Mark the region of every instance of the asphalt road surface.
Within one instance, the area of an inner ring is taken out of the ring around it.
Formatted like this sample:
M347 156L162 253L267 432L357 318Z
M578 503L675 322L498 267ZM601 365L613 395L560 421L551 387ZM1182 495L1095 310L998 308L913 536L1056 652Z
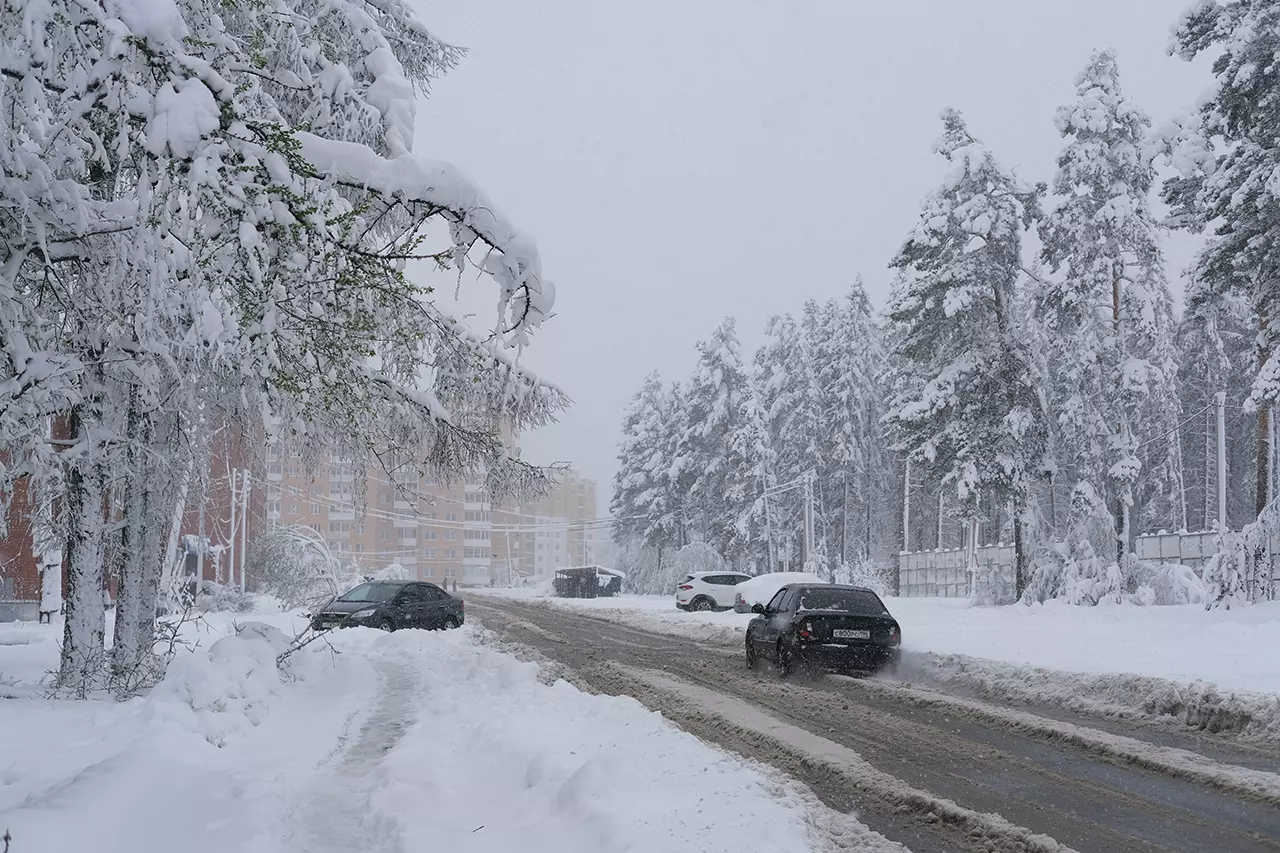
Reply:
M635 698L701 739L773 766L807 784L824 803L840 812L853 812L872 829L918 853L1073 850L1082 853L1259 853L1280 851L1280 798L1247 785L1249 773L1280 771L1280 752L1205 739L1101 723L1095 730L1075 719L1073 737L1057 736L1061 721L1020 712L1023 721L1006 719L1011 709L967 699L939 706L932 693L900 681L829 676L781 683L771 671L748 671L740 647L704 643L649 632L562 609L495 598L470 597L467 613L500 637L560 666L565 677L590 690ZM1146 755L1147 745L1155 754L1168 745L1196 751L1212 765L1210 776L1163 766ZM1095 742L1117 734L1133 740L1118 748Z

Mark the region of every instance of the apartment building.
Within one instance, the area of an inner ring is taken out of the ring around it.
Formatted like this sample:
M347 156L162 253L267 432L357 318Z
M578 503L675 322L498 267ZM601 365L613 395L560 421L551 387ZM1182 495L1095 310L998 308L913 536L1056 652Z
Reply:
M559 566L589 563L597 531L590 526L597 516L595 482L570 471L559 477L550 493L539 499L496 509L479 482L444 484L410 473L388 474L379 469L360 470L349 460L334 456L311 473L299 458L269 451L266 466L266 515L268 523L306 525L322 536L340 561L374 571L398 563L418 579L439 583L455 581L465 587L509 582L517 577L548 577Z
M607 538L607 532L599 521L596 481L569 469L558 476L547 494L539 498L495 509L493 515L495 520L494 547L495 572L500 576L519 576L543 579L551 576L557 568L593 563L598 536Z
M481 486L475 483L441 484L413 473L389 475L380 470L358 468L349 460L336 456L310 473L300 459L269 451L266 469L268 523L308 526L325 539L334 555L344 563L372 570L399 563L418 579L441 583L447 581L465 585L488 585L490 578L492 536L489 504Z

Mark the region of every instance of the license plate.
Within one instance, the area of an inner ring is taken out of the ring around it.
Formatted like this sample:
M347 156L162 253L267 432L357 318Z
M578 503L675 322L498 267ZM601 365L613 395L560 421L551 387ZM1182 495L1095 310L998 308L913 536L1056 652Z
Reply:
M870 639L870 631L863 629L833 629L833 638L838 639Z

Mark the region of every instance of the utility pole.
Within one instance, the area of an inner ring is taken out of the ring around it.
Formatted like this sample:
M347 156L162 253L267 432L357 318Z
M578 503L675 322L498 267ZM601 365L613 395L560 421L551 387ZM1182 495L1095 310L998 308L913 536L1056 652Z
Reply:
M250 472L246 468L243 472L243 490L241 512L240 573L240 592L246 592L246 579L245 568L247 561L247 536L250 495L251 491Z
M805 563L809 562L813 553L815 533L814 528L813 483L813 471L804 474L804 522L805 552L804 559Z
M1215 395L1217 407L1217 457L1218 515L1218 531L1225 531L1227 527L1227 477L1225 413L1226 403L1226 392L1219 392Z
M911 461L909 457L905 460L904 475L903 529L903 537L902 548L903 552L910 552L909 541L911 502Z

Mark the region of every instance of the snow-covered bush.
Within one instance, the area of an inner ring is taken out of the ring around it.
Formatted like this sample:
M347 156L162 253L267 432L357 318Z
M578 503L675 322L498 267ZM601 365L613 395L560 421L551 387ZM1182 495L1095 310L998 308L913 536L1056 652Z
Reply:
M202 612L232 612L247 613L254 609L254 595L240 591L238 587L224 585L211 581L205 581L200 584L195 601L195 608Z
M847 584L869 588L881 596L887 595L891 592L892 580L892 569L864 558L851 564L846 564L836 567L833 574L833 582L839 584Z
M257 538L248 555L248 573L257 579L262 590L279 598L286 608L317 606L355 586L350 580L362 577L353 570L344 571L329 549L327 542L310 528L302 525L289 525L270 528Z
M724 558L710 545L704 542L693 542L680 549L674 561L674 566L677 574L684 574L700 572L713 572L724 571L726 567Z
M282 685L276 659L288 645L288 641L279 630L257 623L249 623L238 627L237 633L220 638L206 650L179 657L172 663L166 676L153 692L153 706L184 727L201 735L211 744L222 746L228 737L263 722Z

